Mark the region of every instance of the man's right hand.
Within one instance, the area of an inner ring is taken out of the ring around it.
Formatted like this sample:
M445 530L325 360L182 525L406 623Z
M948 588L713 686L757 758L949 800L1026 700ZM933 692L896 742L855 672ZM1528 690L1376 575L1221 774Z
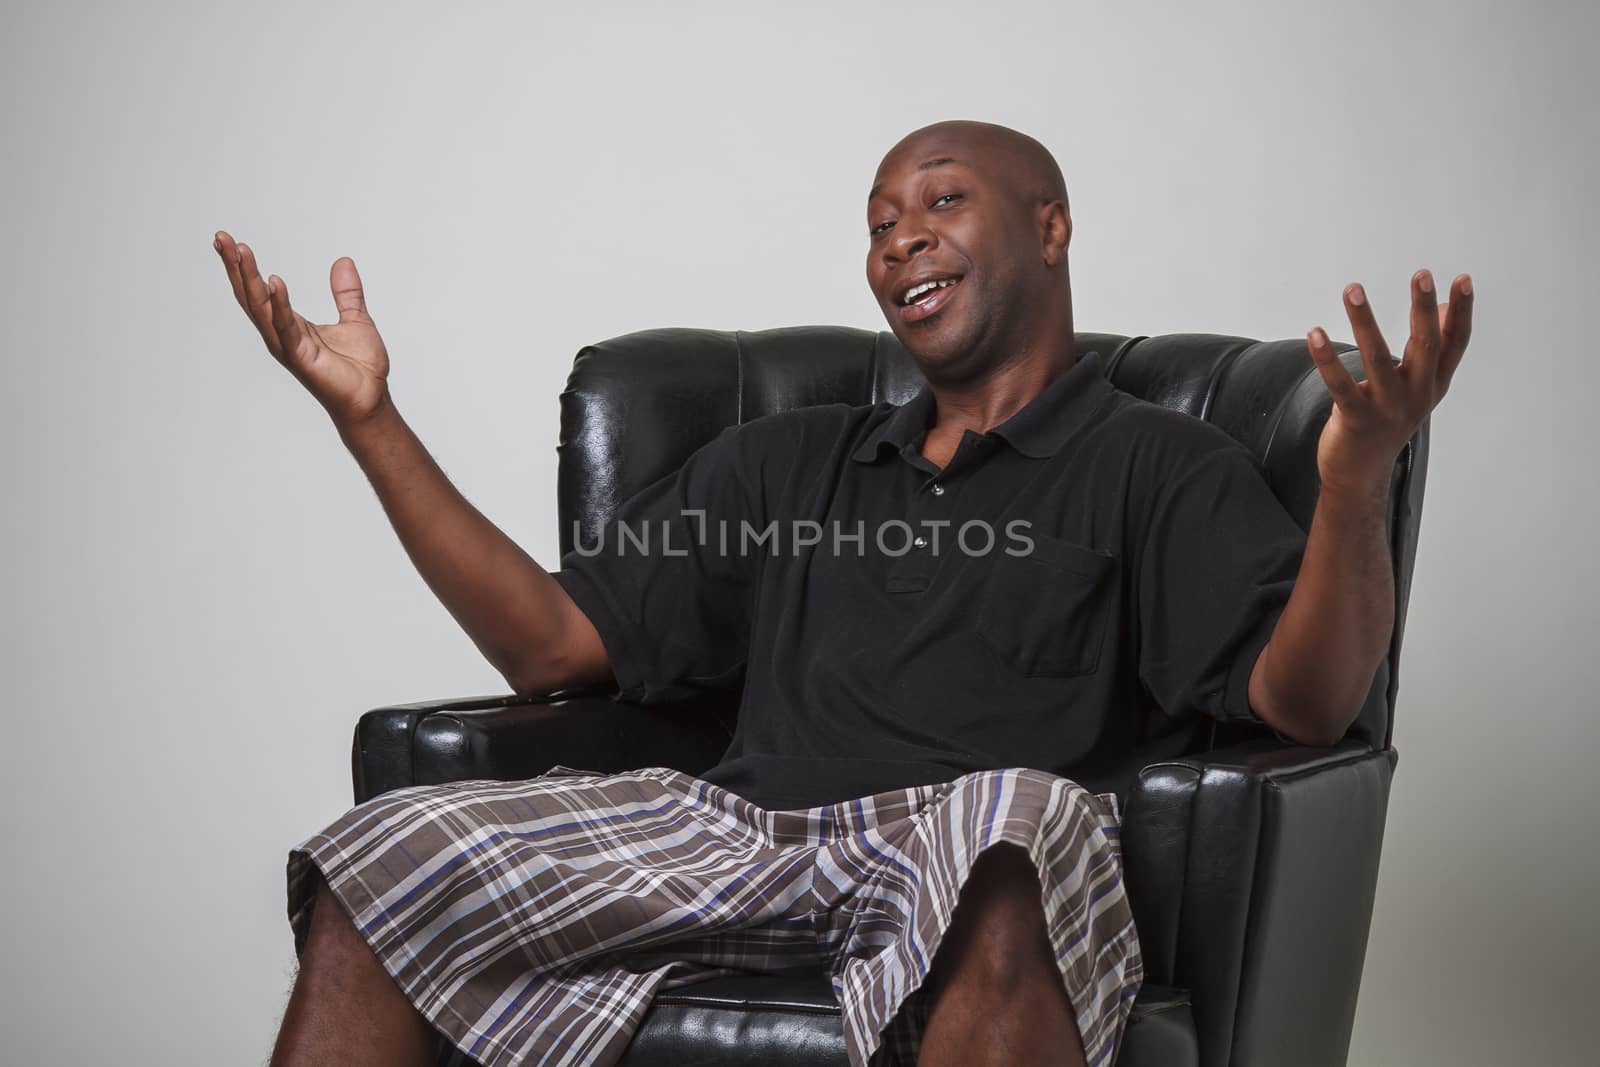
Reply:
M389 400L387 351L366 308L356 265L346 257L333 263L330 280L340 319L336 324L314 326L292 309L282 278L261 279L252 251L220 230L214 239L238 301L260 333L270 352L295 375L330 413L342 439L370 481L404 547L425 581L485 656L517 693L531 695L614 680L607 652L593 624L552 577L456 490Z
M366 308L360 279L353 261L345 256L333 262L329 281L340 317L336 324L314 325L292 308L284 281L275 274L264 281L259 273L252 249L219 230L213 244L225 266L236 300L258 330L271 354L302 382L341 428L359 423L380 409L387 399L388 356L382 340Z

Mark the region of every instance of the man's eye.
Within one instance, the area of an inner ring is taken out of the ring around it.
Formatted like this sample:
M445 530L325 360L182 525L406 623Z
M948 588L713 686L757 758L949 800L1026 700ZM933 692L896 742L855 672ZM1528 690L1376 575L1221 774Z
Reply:
M869 232L869 236L875 236L887 230L892 225L892 221L885 221L872 228Z
M933 206L937 206L946 201L952 201L962 199L961 194L952 193L942 195L935 200Z

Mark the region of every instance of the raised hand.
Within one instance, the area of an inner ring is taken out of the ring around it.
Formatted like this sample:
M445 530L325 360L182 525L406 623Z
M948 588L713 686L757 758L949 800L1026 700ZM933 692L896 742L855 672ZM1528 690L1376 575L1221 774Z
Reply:
M1448 303L1438 305L1431 272L1421 269L1411 279L1410 336L1397 365L1378 328L1362 285L1352 284L1344 290L1344 303L1366 373L1366 381L1357 382L1341 363L1325 331L1317 326L1307 336L1310 355L1333 396L1334 408L1318 442L1318 463L1324 491L1370 494L1385 492L1398 452L1443 397L1468 345L1471 329L1473 293L1469 275L1456 276Z
M252 251L221 230L214 238L214 247L224 263L236 300L256 327L271 354L302 382L340 426L359 422L377 411L387 399L388 356L382 340L366 308L361 282L353 261L346 256L335 261L330 272L330 286L340 315L337 324L313 325L292 308L284 281L274 274L263 282Z

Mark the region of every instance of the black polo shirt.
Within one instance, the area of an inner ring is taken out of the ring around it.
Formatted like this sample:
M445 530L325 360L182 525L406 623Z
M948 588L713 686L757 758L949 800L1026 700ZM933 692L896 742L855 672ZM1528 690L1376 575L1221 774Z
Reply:
M789 411L727 429L672 474L624 503L616 524L564 558L557 579L596 626L625 698L661 701L695 688L744 686L736 734L722 761L704 777L770 809L808 807L991 768L1028 766L1068 776L1096 791L1123 791L1141 766L1192 748L1206 719L1251 719L1246 683L1296 577L1305 536L1271 493L1247 450L1217 427L1123 393L1108 383L1098 354L1087 354L1006 422L985 434L967 431L943 470L919 454L936 406L927 388L905 405L829 405Z

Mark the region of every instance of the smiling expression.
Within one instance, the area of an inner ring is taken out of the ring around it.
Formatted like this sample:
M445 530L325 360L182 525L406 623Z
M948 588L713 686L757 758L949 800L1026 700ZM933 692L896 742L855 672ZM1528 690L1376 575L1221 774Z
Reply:
M1065 242L1071 230L1051 236L1044 205L1056 201L1064 218L1064 189L1057 198L1048 175L1040 176L1039 153L1060 181L1054 163L1037 143L1002 128L973 123L944 123L912 134L891 150L879 166L868 201L867 280L891 328L932 381L961 382L986 375L1008 359L1021 358L1041 332L1040 312L1065 301L1070 333L1070 296L1065 283Z

